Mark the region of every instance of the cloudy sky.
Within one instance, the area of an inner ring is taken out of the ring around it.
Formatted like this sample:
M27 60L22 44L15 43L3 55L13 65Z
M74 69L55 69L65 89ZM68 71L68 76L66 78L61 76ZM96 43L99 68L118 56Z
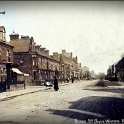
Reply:
M70 52L72 51L74 56L78 56L79 60L82 64L82 66L85 65L96 72L106 72L107 68L112 64L118 61L124 53L124 2L89 2L83 1L78 2L74 1L68 2L64 1L58 2L51 1L51 2L40 1L34 2L18 2L0 1L0 10L6 10L6 15L0 15L0 25L4 25L6 29L8 42L9 40L8 35L14 31L22 35L26 35L33 36L37 44L40 44L50 50L51 52L58 51L60 52L63 48Z

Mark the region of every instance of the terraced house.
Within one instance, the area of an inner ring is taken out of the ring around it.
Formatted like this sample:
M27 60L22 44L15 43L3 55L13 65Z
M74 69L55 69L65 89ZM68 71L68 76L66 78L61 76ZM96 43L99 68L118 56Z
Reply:
M14 61L17 65L18 64L19 69L23 72L29 74L29 80L28 84L31 85L40 85L42 80L52 80L56 73L57 71L59 74L59 61L56 60L52 58L49 54L49 50L48 50L45 48L41 47L41 45L36 45L36 43L34 41L33 37L25 36L23 36L19 37L19 34L15 34L15 33L10 35L10 42L14 47Z
M60 71L61 69L60 74L61 72L60 76L61 74L61 79L64 80L69 79L67 80L71 79L72 76L76 78L76 79L80 79L81 75L81 63L78 62L78 60L77 56L75 57L73 57L72 52L66 52L66 50L62 50L62 53L54 52L52 56L54 57L52 58L59 60L60 62Z
M13 46L9 44L6 40L6 31L4 26L0 26L0 91L3 92L1 91L6 91L6 89L10 89L10 84L12 83L12 79L11 70L13 62Z

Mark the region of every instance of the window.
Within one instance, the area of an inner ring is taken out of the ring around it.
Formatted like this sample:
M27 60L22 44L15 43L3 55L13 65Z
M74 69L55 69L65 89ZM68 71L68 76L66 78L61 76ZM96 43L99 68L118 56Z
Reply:
M35 66L35 61L33 59L32 62L33 66Z
M10 50L7 50L6 57L7 55L7 61L10 62L11 60L11 54Z

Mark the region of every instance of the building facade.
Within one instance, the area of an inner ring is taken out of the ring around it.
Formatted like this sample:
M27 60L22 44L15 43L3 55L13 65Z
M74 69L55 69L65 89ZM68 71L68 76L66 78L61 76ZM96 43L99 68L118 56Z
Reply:
M41 45L36 45L36 43L34 41L33 37L25 36L21 36L21 38L19 38L19 34L11 34L10 37L10 42L14 47L14 61L17 65L18 63L19 68L21 71L26 73L30 75L29 85L40 85L42 81L47 80L52 80L56 73L57 72L59 72L59 61L58 61L50 56L49 54L49 50L48 50L45 48L41 47Z
M66 50L62 50L62 53L54 52L53 55L52 55L54 59L56 59L60 61L60 79L63 80L69 80L73 77L77 78L75 79L80 79L81 75L81 63L78 63L78 59L77 56L75 57L72 56L72 52L68 53L70 52L66 52Z
M13 62L13 46L9 44L6 40L6 31L4 26L0 26L0 91L5 91L5 90L10 88L11 80L11 69Z
M119 81L117 80L122 81L124 81L124 57L122 57L119 61L110 66L109 67L107 70L106 80L107 79L111 81Z

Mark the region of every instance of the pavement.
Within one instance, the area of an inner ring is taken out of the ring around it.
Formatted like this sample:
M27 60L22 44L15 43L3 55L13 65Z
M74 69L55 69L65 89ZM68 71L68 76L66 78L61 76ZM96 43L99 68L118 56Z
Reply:
M39 86L27 86L26 89L22 89L11 91L4 92L0 93L0 101L4 101L15 98L16 97L24 95L33 93L42 91L45 90L50 89L53 87L49 88L51 87ZM61 86L67 85L70 83L63 83L61 84L59 85Z
M30 86L29 86L25 89L17 90L4 92L0 93L0 101L5 101L13 98L19 96L32 93L38 92L44 89L44 87L43 86L39 87L34 86L36 87Z

